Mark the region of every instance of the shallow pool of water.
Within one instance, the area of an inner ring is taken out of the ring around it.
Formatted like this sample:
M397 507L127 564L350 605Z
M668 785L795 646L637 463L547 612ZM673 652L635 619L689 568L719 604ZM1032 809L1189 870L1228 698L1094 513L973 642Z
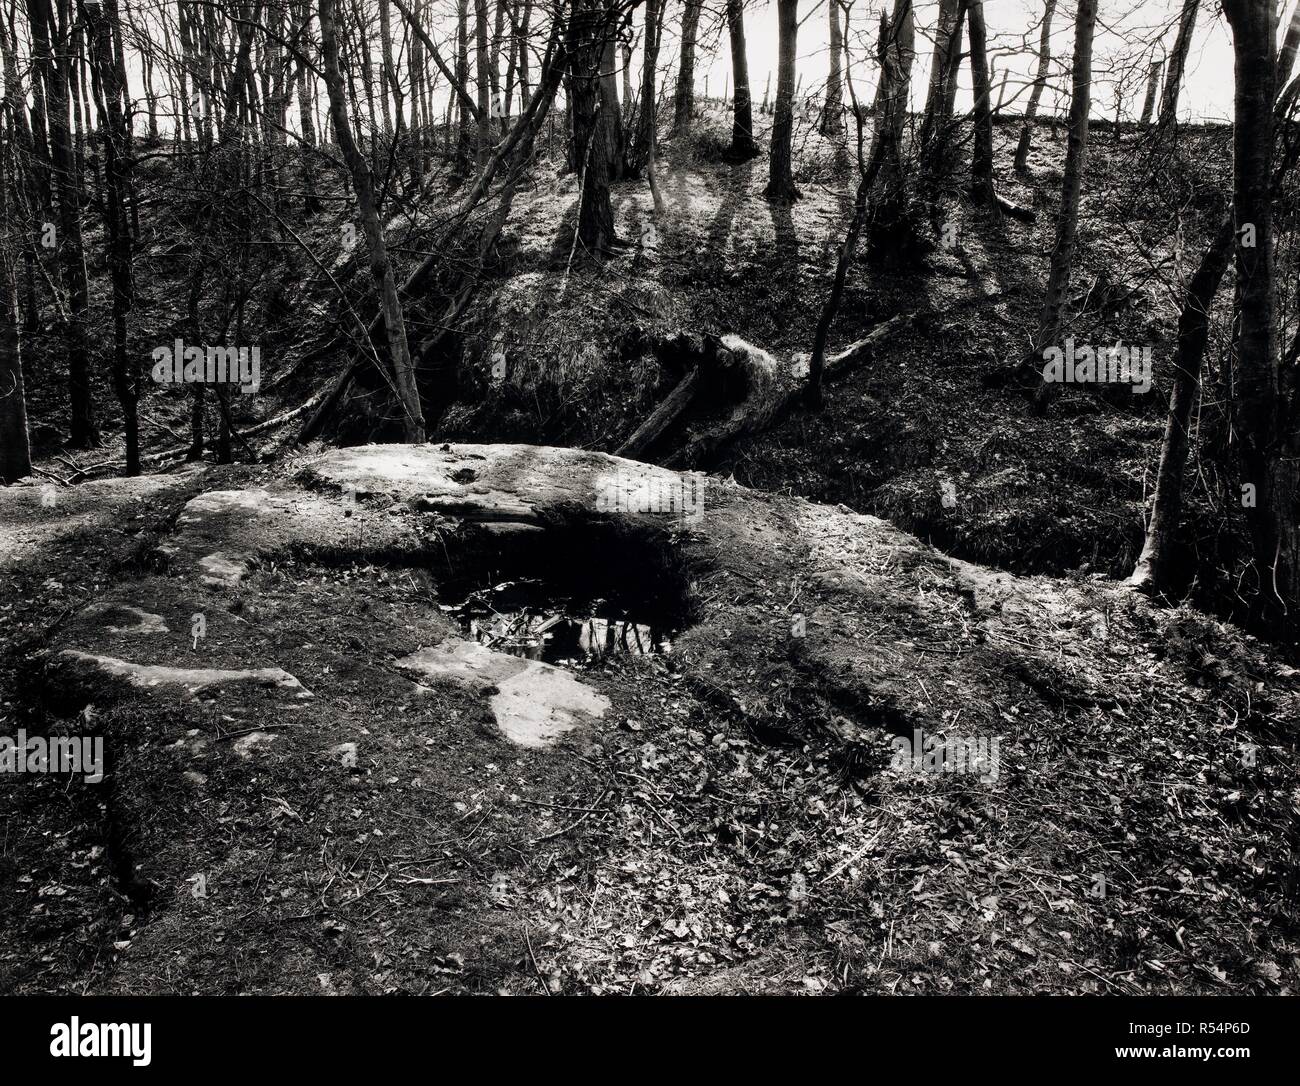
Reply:
M527 659L559 664L585 662L617 654L647 655L671 652L671 633L604 600L545 599L537 582L504 582L475 592L460 603L442 609L458 622L465 637L494 650Z

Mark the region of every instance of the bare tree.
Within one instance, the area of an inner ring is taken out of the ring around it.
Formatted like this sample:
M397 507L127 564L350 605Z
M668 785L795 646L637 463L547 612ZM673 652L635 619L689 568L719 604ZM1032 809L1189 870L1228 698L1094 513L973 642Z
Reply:
M398 398L404 411L403 427L405 439L412 444L425 441L425 425L408 344L402 304L397 289L383 231L376 209L373 181L367 161L356 144L348 116L334 15L335 0L318 0L318 15L325 80L334 132L351 177L359 214L370 254L370 270L381 298L387 341Z
M940 0L928 92L918 140L922 175L930 180L938 175L948 142L948 130L952 119L957 75L960 63L962 28L966 15L967 0Z
M859 178L854 201L854 209L838 252L832 285L819 315L810 356L806 399L811 407L820 408L823 403L823 382L829 332L840 308L846 276L867 217L870 199L889 153L890 137L878 135L872 142L870 154L863 156L864 122L863 112L854 94L853 109L856 125ZM877 49L882 75L877 97L878 116L888 127L890 110L900 114L905 105L912 61L914 32L910 0L896 3L893 18L883 12Z
M113 342L113 384L123 412L125 432L126 474L140 474L138 367L129 355L127 341L127 317L133 306L130 232L125 209L129 199L130 175L127 122L123 114L119 64L115 46L118 17L115 0L107 0L103 6L83 1L81 11L89 29L97 107L100 113L104 147L107 197L104 208L112 298Z
M1092 72L1092 50L1096 19L1096 0L1079 0L1076 12L1075 38L1072 67L1072 91L1069 118L1069 131L1055 241L1050 260L1048 283L1045 290L1034 347L1034 355L1040 358L1042 350L1060 338L1066 298L1070 283L1081 193L1086 164ZM1036 395L1036 410L1045 410L1054 387L1044 379Z
M1041 24L1036 73L1024 114L1024 119L1014 159L1014 167L1017 173L1023 173L1027 167L1027 159L1032 140L1032 131L1046 83L1051 61L1051 45L1050 38L1053 21L1058 0L1045 0L1044 14Z
M58 25L71 26L69 1L61 0L63 18L56 25L50 0L27 0L36 78L44 83L48 105L49 144L58 208L57 250L67 302L64 318L64 335L69 367L71 445L83 448L99 444L99 432L95 417L86 329L89 300L81 221L81 184L75 170L75 158L69 126L69 72L72 60L68 50L60 49L57 59L51 48L51 37Z
M1169 56L1159 115L1158 125L1162 128L1175 123L1179 97L1200 0L1184 0L1178 29L1173 48Z

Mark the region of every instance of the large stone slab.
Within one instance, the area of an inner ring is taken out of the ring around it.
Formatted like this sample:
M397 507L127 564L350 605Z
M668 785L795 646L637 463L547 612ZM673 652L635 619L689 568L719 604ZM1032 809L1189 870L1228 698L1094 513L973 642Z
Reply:
M601 718L610 706L610 700L562 669L539 661L525 659L495 651L474 641L448 639L435 646L425 648L398 661L400 668L425 680L446 679L480 693L490 693L489 703L502 733L518 745L536 748L548 746L581 724Z

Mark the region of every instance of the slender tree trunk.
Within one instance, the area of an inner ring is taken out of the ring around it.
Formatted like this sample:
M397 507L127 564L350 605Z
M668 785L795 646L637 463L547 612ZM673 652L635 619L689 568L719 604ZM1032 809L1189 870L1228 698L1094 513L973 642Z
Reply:
M32 473L22 364L16 270L14 251L6 237L0 236L0 484L9 484ZM9 165L7 148L0 147L0 218L7 223L11 221L8 191L12 171Z
M621 75L622 85L622 102L631 103L634 99L634 95L631 74L632 70L633 42L625 38L621 43L622 67Z
M983 0L970 0L967 13L970 48L970 61L974 99L974 134L971 191L977 203L996 204L993 171L993 138L990 102L990 82L986 48L986 31Z
M939 173L941 164L945 162L955 101L954 96L960 64L962 29L965 23L967 0L940 0L939 17L925 109L918 138L922 176L932 181Z
M820 408L823 403L823 383L826 353L830 329L839 311L848 269L852 261L867 214L870 195L875 187L888 150L888 139L874 138L869 157L863 161L864 119L855 97L854 104L860 177L855 195L854 210L839 251L831 289L819 315L809 362L809 377L805 398L811 407ZM883 75L877 102L894 102L900 100L899 86L901 53L897 45L909 43L899 41L900 33L906 29L891 22L887 16L882 15L878 54ZM907 59L909 78L911 60Z
M694 90L696 51L698 28L704 0L684 0L682 20L680 64L674 99L673 132L683 135L690 128L694 110Z
M962 58L963 38L965 22L965 11L967 0L960 0L958 15L949 49L950 78L946 82L944 93L944 105L942 116L946 125L954 117L955 101L959 83L958 74Z
M0 44L3 50L6 104L13 118L20 150L24 151L35 192L42 210L47 212L54 206L46 113L44 81L51 61L47 48L43 56L38 51L38 43L34 37L28 76L32 95L29 127L27 117L25 85L20 76L17 59L18 0L10 0L8 29L0 25Z
M297 93L300 135L303 144L300 158L304 184L304 212L310 216L320 210L320 203L316 193L312 149L316 144L316 134L308 80L315 77L309 74L306 65L299 65L297 79ZM306 27L309 14L308 0L300 0L297 17L301 26Z
M841 68L843 41L840 19L841 15L839 0L827 0L829 23L829 67L826 85L826 96L821 118L820 131L825 137L837 137L844 133L843 101L843 73Z
M1051 56L1050 34L1058 0L1046 0L1040 33L1036 74L1027 105L1014 159L1014 168L1017 173L1024 173L1027 168L1027 157L1031 147L1033 126L1038 111L1050 68Z
M96 86L96 104L103 121L106 184L105 221L112 300L113 342L113 383L124 417L126 473L130 477L140 474L138 367L128 355L127 320L132 307L131 240L126 210L129 201L130 166L126 119L122 110L121 68L114 53L118 16L115 0L108 0L103 6L83 1L80 9L88 27Z
M431 126L427 96L426 63L423 43L418 34L412 36L410 46L411 112L410 128L413 158L413 181L416 186L420 185L427 170L426 144ZM412 18L418 23L423 23L423 0L414 0Z
M1169 57L1158 123L1163 128L1175 123L1179 98L1188 54L1198 12L1199 0L1184 0L1180 21L1173 49Z
M1151 121L1159 88L1159 79L1163 66L1163 60L1153 60L1149 65L1146 91L1140 121L1143 128L1148 127Z
M531 101L530 86L530 68L529 35L530 23L533 7L533 0L524 0L523 14L520 26L519 65L520 97L520 112L526 111Z
M469 128L471 114L462 98L458 97L458 133L453 174L458 177L463 177L469 172L472 153L472 144ZM457 60L455 74L457 84L462 88L467 87L469 80L468 25L468 10L469 0L457 0Z
M794 183L792 173L792 144L797 52L798 0L778 0L778 50L777 95L772 133L768 184L763 193L769 200L780 203L787 203L799 198L800 194Z
M504 83L503 121L511 117L515 81L518 69L517 62L519 50L525 46L521 39L518 21L519 0L499 0L500 5L505 9L509 27L507 51L507 67Z
M400 138L406 127L403 97L394 60L391 27L391 6L389 0L380 0L379 5L381 46L383 73L383 83L392 98L396 132Z
M892 12L887 16L882 12L879 45L882 75L874 105L876 127L871 154L873 160L879 152L880 166L874 179L872 197L875 202L871 224L870 251L873 259L881 263L904 266L913 260L918 251L915 218L909 205L908 189L910 178L903 159L903 146L907 123L907 111L915 52L915 25L912 0L894 0Z
M476 82L478 114L482 121L477 126L475 165L481 169L490 153L492 144L490 119L491 115L490 89L491 81L489 70L490 61L488 35L488 17L487 0L474 0L475 24Z
M726 7L729 39L735 88L732 135L728 153L729 157L736 161L744 161L756 157L759 152L753 134L752 107L747 59L747 51L742 0L727 0ZM706 74L705 96L707 102L707 78Z
M501 90L500 56L504 32L504 19L507 0L495 0L495 5L491 49L491 62L489 67L492 101L492 115L498 118L501 134L504 135L508 126L507 116L503 106Z
M662 13L661 0L646 0L643 34L643 60L642 81L636 133L629 164L637 175L644 172L650 160L655 141L657 118L657 96L656 92L658 51Z
M1091 70L1092 48L1096 19L1096 0L1078 0L1072 71L1072 93L1069 118L1069 132L1055 242L1050 259L1049 276L1044 296L1034 348L1036 359L1041 361L1041 352L1060 338L1064 315L1064 306L1070 283L1081 193L1086 164L1092 74ZM1036 410L1044 410L1053 392L1053 385L1044 380L1036 395Z
M422 443L425 439L425 425L408 344L403 312L376 207L372 179L367 161L356 145L348 117L334 17L334 0L318 0L318 15L325 79L335 136L350 173L371 258L371 272L381 297L386 335L398 396L404 411L404 437L408 443Z
M1229 215L1224 221L1185 290L1179 319L1177 342L1173 365L1174 383L1156 480L1153 508L1142 551L1128 583L1138 587L1161 587L1166 583L1182 506L1182 478L1188 456L1190 415L1199 387L1201 366L1208 337L1210 309L1232 255L1234 234L1234 219Z
M199 344L204 341L200 311L200 303L205 272L204 261L200 258L192 260L187 283L187 306L188 332L193 343ZM205 397L205 385L201 382L193 384L191 407L191 444L186 456L189 461L202 460L205 447L204 405Z
M44 72L48 95L50 147L58 200L58 225L57 248L64 286L68 294L65 346L68 360L71 415L71 445L84 448L99 444L99 433L95 418L86 328L88 304L88 287L80 220L81 198L80 178L75 175L75 161L69 129L68 75L71 59L66 53L57 60L52 60L51 35L54 23L50 0L27 0L35 59Z

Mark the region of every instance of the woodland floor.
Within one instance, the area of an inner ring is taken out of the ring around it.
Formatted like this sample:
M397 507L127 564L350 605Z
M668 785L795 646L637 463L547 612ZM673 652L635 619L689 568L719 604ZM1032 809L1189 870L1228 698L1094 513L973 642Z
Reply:
M1022 350L1052 227L1047 208L1033 227L985 224L953 202L968 260L1003 292L991 305L943 313L978 289L955 255L936 254L930 275L855 274L834 345L919 304L939 310L830 392L825 415L796 414L727 452L710 530L673 539L684 553L707 545L718 564L699 573L700 618L668 656L621 656L578 670L611 704L605 716L541 751L511 745L476 694L439 683L419 691L395 663L452 634L437 576L378 542L262 555L239 587L212 585L150 557L189 529L176 516L200 492L285 489L300 460L55 488L48 507L35 485L0 492L0 717L4 731L93 731L109 737L108 787L35 776L0 781L0 990L19 992L1296 992L1300 985L1293 846L1299 675L1258 641L1187 607L1158 607L1103 578L1132 560L1162 407L1067 395L1046 421L983 376ZM437 440L520 441L610 449L665 390L647 362L615 370L601 348L629 326L737 332L783 359L807 346L848 199L814 148L804 156L804 200L778 215L758 196L761 167L725 167L708 159L707 136L668 152L661 181L670 212L654 237L614 258L599 289L580 266L564 286L572 182L545 180L518 208L517 249L480 309ZM49 666L50 655L88 635L84 607L107 599L163 615L171 632L159 641L128 636L115 656L182 667L283 667L314 694L308 702L238 685L206 699L77 684ZM1002 773L995 783L888 769L877 743L912 726L1002 736ZM1147 342L1172 327L1167 299L1153 295L1081 317L1078 336ZM1095 230L1084 246L1083 284L1136 280L1152 256L1118 230ZM615 192L622 235L641 239L650 195L630 181ZM1041 129L1033 168L1046 187L1061 148ZM160 394L150 408L161 426L183 431L183 402ZM36 369L33 403L54 402L58 371ZM488 357L503 346L511 365L505 386L492 388ZM937 551L862 513L874 513L941 546ZM808 618L807 646L789 643L794 615ZM187 637L193 612L209 621L201 647ZM942 552L1017 571L1010 575L947 560ZM1003 195L1030 204L1034 195L1004 177ZM956 509L939 504L946 481L956 482Z

